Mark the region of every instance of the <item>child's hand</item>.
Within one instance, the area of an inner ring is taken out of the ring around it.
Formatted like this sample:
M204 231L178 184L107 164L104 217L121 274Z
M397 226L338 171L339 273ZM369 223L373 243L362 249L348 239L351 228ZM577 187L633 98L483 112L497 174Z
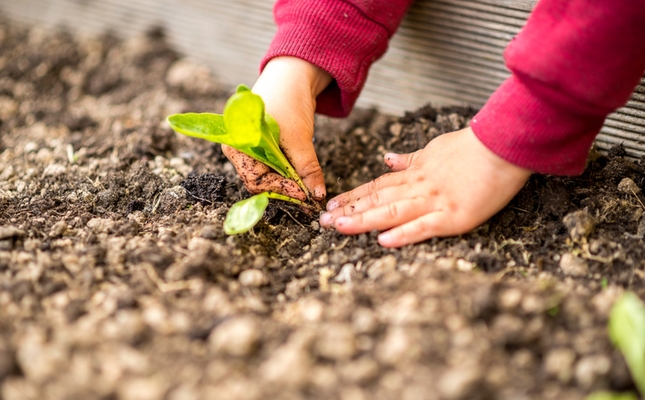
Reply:
M393 172L336 197L329 201L327 207L328 211L319 218L323 226L332 226L340 232L346 234L356 234L376 229L385 231L378 236L379 243L386 247L398 247L438 236L449 236L466 233L484 222L504 207L524 185L531 173L502 159L490 151L479 141L470 127L462 130L443 135L431 141L424 149L408 154L386 154L385 161Z
M326 194L323 174L312 143L314 124L314 114L316 106L316 96L333 80L329 74L308 62L292 57L279 57L273 59L268 63L255 84L252 91L263 98L267 112L277 121L281 129L280 146L315 199L322 200ZM268 191L272 191L305 201L306 196L294 181L284 178L262 163L228 146L222 146L224 153L234 165L248 190L253 194Z

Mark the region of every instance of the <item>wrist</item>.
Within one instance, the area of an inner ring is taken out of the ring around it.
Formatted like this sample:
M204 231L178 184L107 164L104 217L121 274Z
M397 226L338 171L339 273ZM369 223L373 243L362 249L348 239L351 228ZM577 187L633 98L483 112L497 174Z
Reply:
M333 79L329 73L315 65L299 58L288 56L280 56L272 59L267 63L253 88L254 91L258 90L262 91L267 86L295 84L293 89L302 90L306 90L314 99L330 84Z

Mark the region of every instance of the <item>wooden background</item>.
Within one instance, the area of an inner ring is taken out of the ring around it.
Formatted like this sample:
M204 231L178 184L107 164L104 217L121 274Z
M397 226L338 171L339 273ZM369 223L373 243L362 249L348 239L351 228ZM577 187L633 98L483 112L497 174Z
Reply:
M504 66L502 52L509 40L519 32L536 1L530 0L418 0L411 9L384 58L373 67L365 89L359 100L360 106L376 106L382 111L397 114L430 103L437 105L458 104L480 107L509 73ZM0 14L9 19L22 23L64 27L81 33L94 35L109 31L121 37L129 37L158 26L163 27L170 41L177 50L193 59L209 65L220 81L233 86L239 83L252 84L256 77L259 61L267 48L275 29L272 17L273 0L0 0ZM597 140L598 148L605 150L617 143L623 143L631 156L636 158L645 154L645 78L626 105L608 118Z

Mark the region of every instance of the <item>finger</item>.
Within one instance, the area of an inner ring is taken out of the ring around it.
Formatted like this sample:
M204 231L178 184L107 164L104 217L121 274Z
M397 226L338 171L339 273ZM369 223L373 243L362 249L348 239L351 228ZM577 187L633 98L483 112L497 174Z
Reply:
M281 143L284 152L309 191L311 192L315 200L322 201L326 195L326 191L323 172L316 155L312 140L299 140L297 141L284 141L287 143Z
M422 196L393 202L383 206L360 213L348 216L338 217L334 222L334 228L338 231L344 234L356 234L366 232L373 230L385 230L400 225L404 224L421 216L431 211L431 208L426 206L426 199Z
M416 243L435 237L450 236L459 233L449 217L447 212L443 211L437 211L426 214L399 226L382 233L378 237L378 241L381 246L394 248L399 247L409 244Z
M408 197L417 197L416 191L411 191L411 185L407 182L401 185L392 186L373 192L367 196L321 215L320 220L321 225L327 227L332 226L337 218L344 216L349 216L361 213L402 200ZM431 207L437 191L429 191L423 203L426 208Z
M273 171L262 176L257 180L255 182L257 191L252 191L249 187L249 185L244 184L250 192L255 194L268 191L275 192L281 194L303 201L303 202L307 200L306 196L297 183L290 179L286 179Z
M406 154L388 153L385 154L384 159L385 164L389 167L391 171L396 172L405 170L411 166L418 155L419 151L414 152Z
M350 191L337 196L327 202L327 210L331 211L337 208L358 200L375 192L386 187L399 185L405 182L406 178L403 174L395 173L389 173L356 188Z
M256 194L267 191L271 191L295 198L302 201L306 201L306 196L295 182L284 178L280 175L272 171L268 166L233 148L228 146L222 146L223 152L229 159L236 169L245 186L251 193Z
M267 112L275 118L281 128L280 147L301 178L305 186L313 196L315 200L322 201L326 196L326 192L323 173L316 155L312 140L314 128L314 118L315 102L310 93L291 92L286 98L281 88L276 88L275 85L284 85L278 80L266 80L264 72L252 90L262 96L265 102ZM270 67L275 68L276 63Z
M222 150L224 154L231 162L236 169L238 173L243 179L251 181L258 178L263 175L270 172L270 168L263 163L258 161L247 155L229 146L222 145Z

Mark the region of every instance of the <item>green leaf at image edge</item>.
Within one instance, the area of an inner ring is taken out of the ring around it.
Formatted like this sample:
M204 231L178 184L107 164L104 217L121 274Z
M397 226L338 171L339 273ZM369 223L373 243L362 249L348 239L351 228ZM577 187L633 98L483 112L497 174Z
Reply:
M592 395L587 396L585 400L638 400L638 398L635 394L631 393L616 393L603 391L601 392L597 392L590 394Z
M614 344L622 353L626 361L634 381L641 395L645 397L645 304L634 292L626 292L613 306L610 314L609 323L609 335Z
M266 208L269 202L269 196L267 192L264 192L233 204L227 214L224 224L224 230L226 234L231 235L244 233L250 230L261 219Z

